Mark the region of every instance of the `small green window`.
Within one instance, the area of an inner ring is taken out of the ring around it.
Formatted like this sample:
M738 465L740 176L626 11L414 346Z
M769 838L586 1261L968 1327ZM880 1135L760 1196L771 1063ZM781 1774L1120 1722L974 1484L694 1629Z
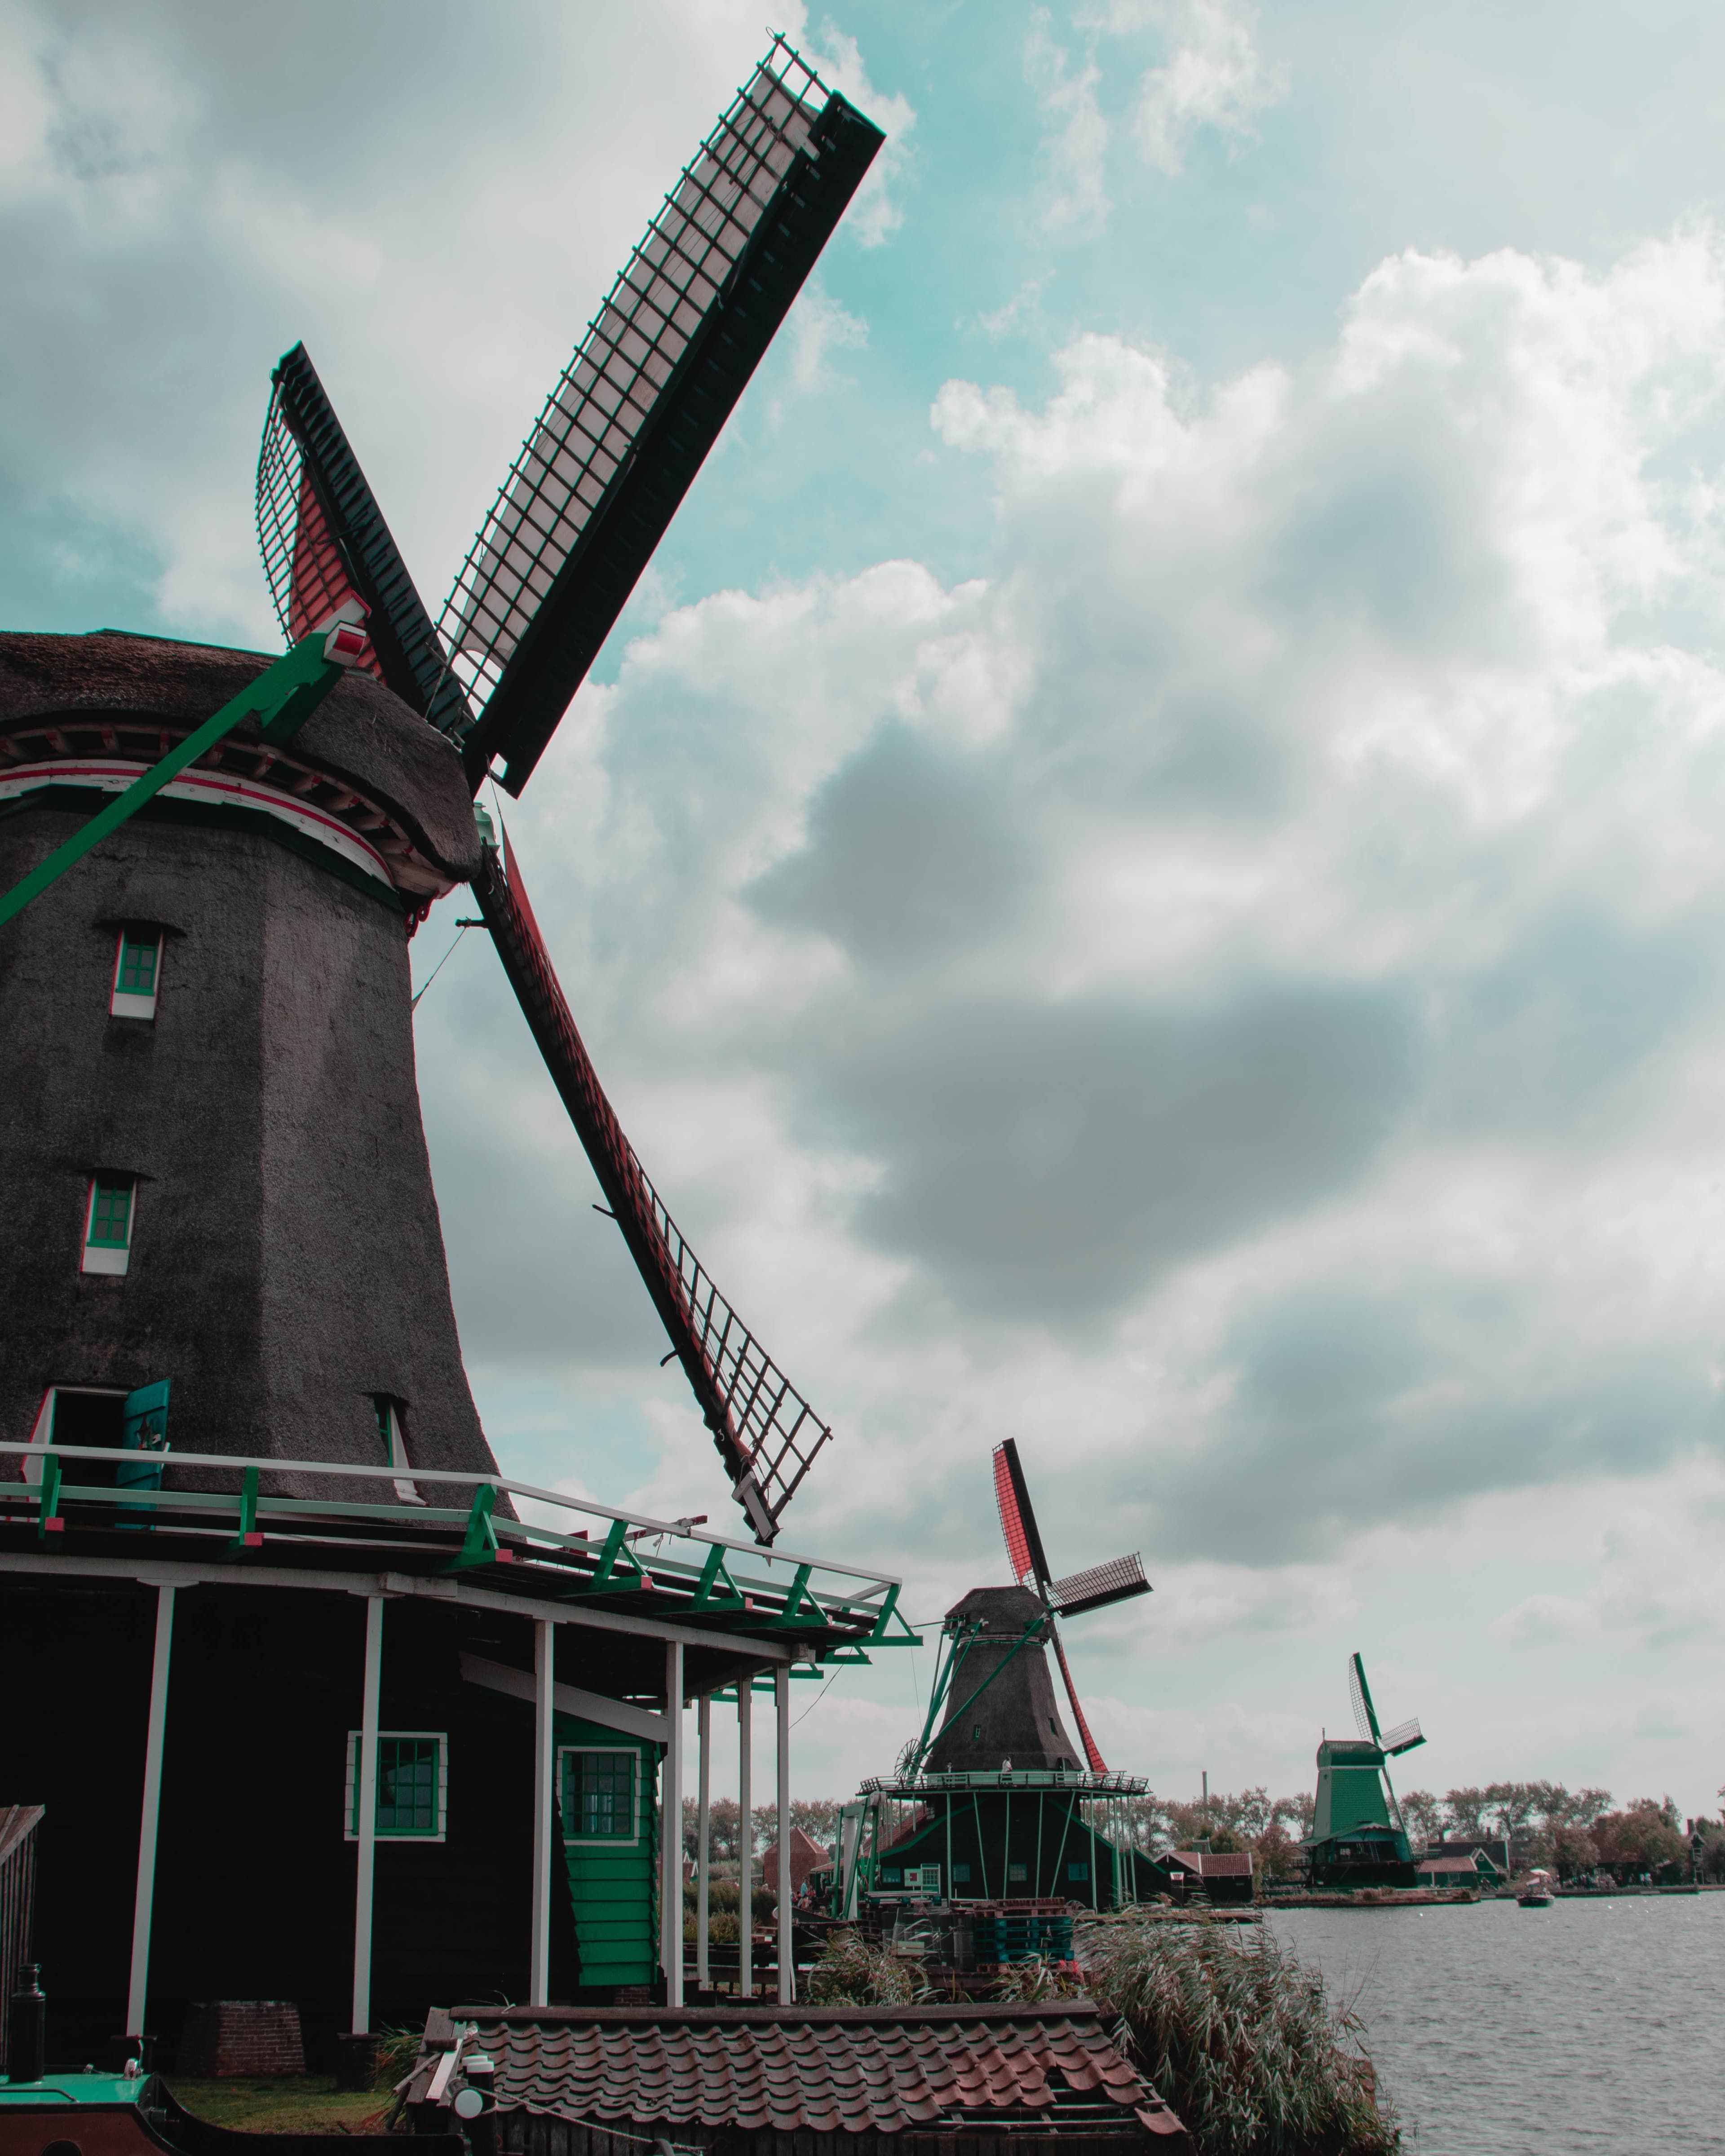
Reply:
M97 1177L93 1182L87 1239L89 1246L123 1250L129 1245L133 1188L132 1181Z
M441 1839L445 1830L445 1738L439 1732L392 1733L378 1732L375 1833L379 1837ZM359 1732L349 1732L347 1828L350 1840L357 1835Z
M578 1840L634 1840L639 1834L636 1794L639 1755L632 1750L571 1751L564 1752L562 1808L565 1839Z
M954 1862L951 1868L952 1880L955 1885L968 1883L971 1876L971 1868L968 1863Z
M121 994L154 997L160 948L160 936L125 929L121 933L116 989Z
M1027 1866L1024 1863L1010 1863L1008 1867L1008 1879L1009 1883L1024 1882L1027 1878Z
M1090 1876L1090 1867L1087 1861L1076 1861L1068 1863L1067 1873L1069 1882L1087 1882Z

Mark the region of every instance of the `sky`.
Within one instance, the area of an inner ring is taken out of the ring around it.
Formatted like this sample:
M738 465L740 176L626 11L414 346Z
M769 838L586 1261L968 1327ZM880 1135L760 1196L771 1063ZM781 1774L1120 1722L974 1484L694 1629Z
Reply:
M1156 1593L1070 1626L1072 1665L1104 1754L1163 1793L1310 1787L1320 1731L1349 1729L1345 1657L1359 1649L1388 1718L1422 1717L1414 1786L1545 1777L1710 1811L1725 1774L1725 16L1689 0L1557 6L882 0L833 13L782 0L776 22L888 142L508 824L572 1006L646 1168L718 1282L837 1433L786 1518L788 1543L902 1573L915 1620L1007 1574L989 1489L992 1445L1016 1437L1057 1572L1140 1548ZM0 624L41 631L116 627L278 649L250 523L255 451L275 358L304 338L434 613L546 391L662 194L768 43L742 0L237 6L230 0L0 1ZM490 952L469 934L418 1006L419 1081L465 1353L493 1449L509 1473L662 1517L732 1513L718 1466ZM842 1795L914 1734L933 1658L932 1646L798 1691L798 1793ZM451 950L459 893L414 942L419 981Z

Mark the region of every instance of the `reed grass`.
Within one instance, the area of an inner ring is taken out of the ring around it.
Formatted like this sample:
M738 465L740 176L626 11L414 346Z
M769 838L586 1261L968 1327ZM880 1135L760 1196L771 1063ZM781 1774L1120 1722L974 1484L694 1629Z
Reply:
M855 1930L840 1930L831 1936L809 1974L807 1996L809 2003L825 2005L913 2005L932 1996L918 1962L871 1946Z
M1398 2156L1404 2142L1389 2107L1377 2097L1374 2073L1361 2047L1362 2024L1352 2007L1332 2001L1319 1974L1303 1964L1266 1928L1236 1928L1204 1921L1178 1924L1127 1917L1081 1928L1078 1948L1090 1995L1119 2019L1137 2066L1184 2122L1200 2156Z

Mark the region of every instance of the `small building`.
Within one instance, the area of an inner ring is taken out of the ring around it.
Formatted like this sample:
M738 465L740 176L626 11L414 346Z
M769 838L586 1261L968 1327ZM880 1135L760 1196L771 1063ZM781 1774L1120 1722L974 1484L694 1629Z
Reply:
M1253 1893L1253 1860L1250 1852L1215 1852L1190 1850L1174 1850L1163 1852L1153 1861L1158 1869L1164 1872L1169 1882L1168 1890L1182 1899L1201 1894L1214 1902L1250 1902Z
M1036 2005L562 2010L463 2007L431 2015L407 2103L417 2132L438 2132L465 2086L482 2090L491 2105L495 2156L625 2156L655 2141L737 2156L996 2156L1034 2149L1040 2156L1175 2156L1193 2148L1180 2120L1116 2047L1100 2009L1083 1999Z
M1417 1881L1420 1886L1493 1888L1509 1875L1499 1858L1507 1854L1501 1840L1493 1845L1480 1842L1447 1843L1433 1845L1415 1860Z
M830 1870L833 1860L830 1852L816 1843L803 1829L793 1827L789 1838L791 1882L793 1895L800 1892L808 1878L816 1871ZM761 1859L761 1874L763 1885L776 1892L778 1886L778 1845L775 1843L765 1851Z

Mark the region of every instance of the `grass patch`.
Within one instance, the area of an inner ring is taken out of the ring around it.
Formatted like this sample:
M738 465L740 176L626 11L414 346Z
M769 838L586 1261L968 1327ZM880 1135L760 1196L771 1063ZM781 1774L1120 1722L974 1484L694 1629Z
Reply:
M1361 2023L1351 2008L1332 2002L1321 1976L1283 1948L1271 1932L1201 1922L1189 1926L1119 1920L1086 1929L1079 1947L1088 1989L1099 2004L1120 2016L1139 2068L1181 2117L1201 2156L1397 2156L1404 2143L1393 2117L1377 2098L1374 2074L1360 2046Z
M264 2133L380 2132L390 2098L374 2091L340 2092L334 2077L312 2075L264 2078L237 2077L197 2079L163 2074L162 2082L187 2111L211 2124Z

